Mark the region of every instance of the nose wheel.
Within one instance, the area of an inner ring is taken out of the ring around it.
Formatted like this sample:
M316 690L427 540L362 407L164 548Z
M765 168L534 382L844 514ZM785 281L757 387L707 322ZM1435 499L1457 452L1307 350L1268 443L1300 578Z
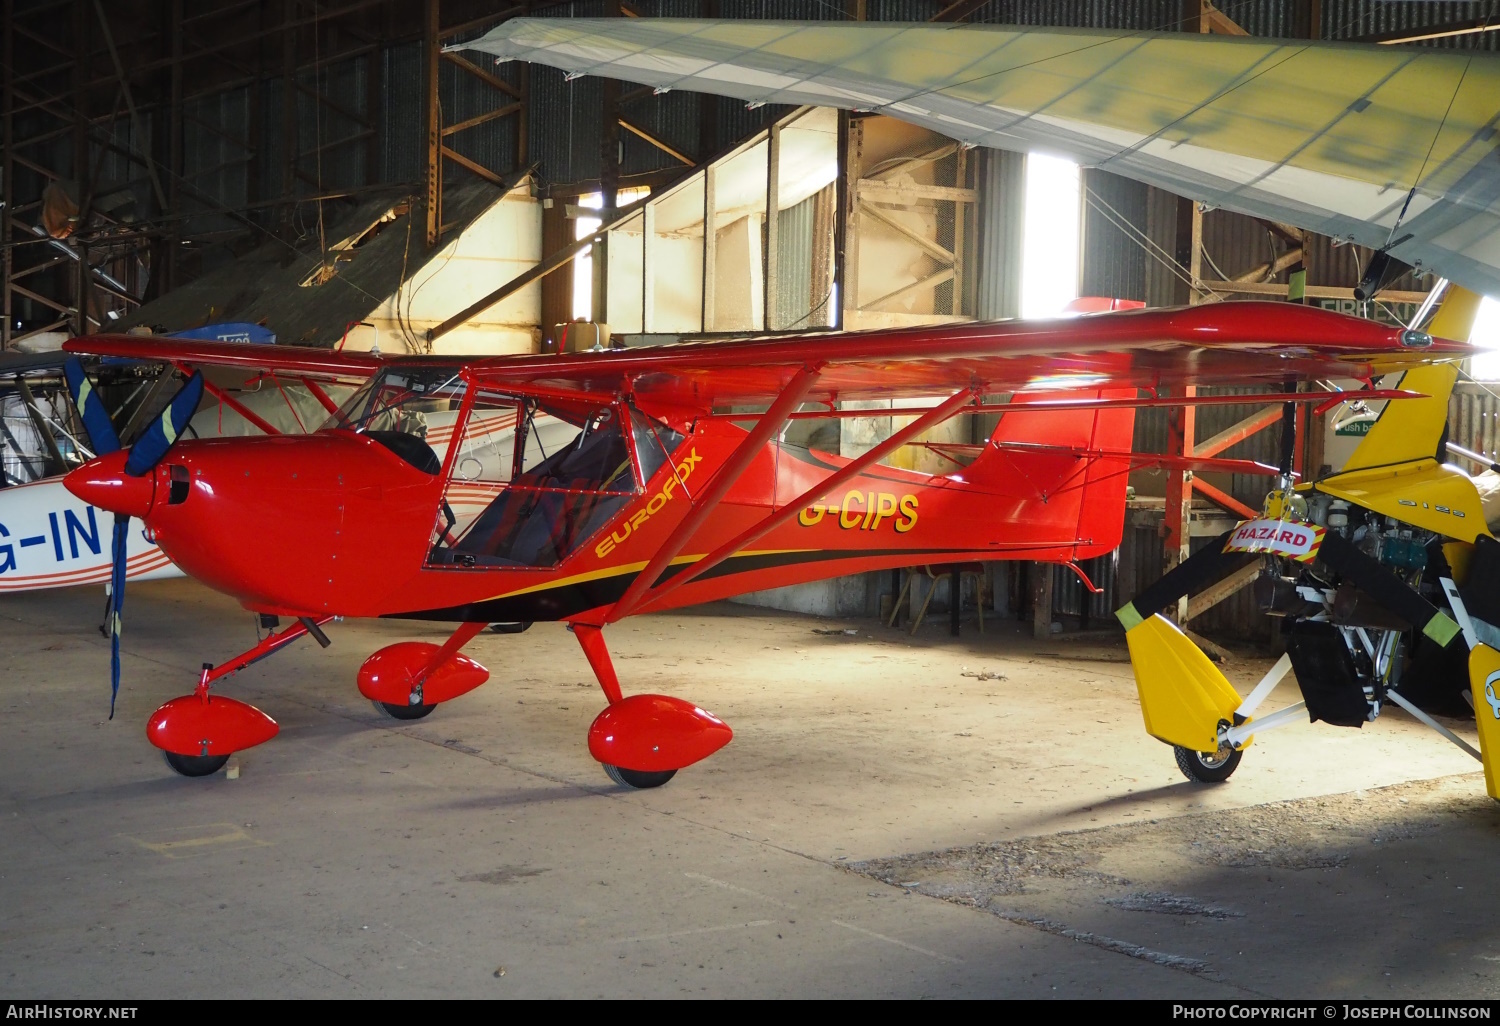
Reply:
M601 764L607 776L618 785L635 789L647 789L659 787L665 784L675 776L676 770L669 770L653 772L627 769L605 763Z
M1191 782L1217 783L1226 781L1234 772L1241 760L1243 752L1224 745L1217 752L1211 753L1198 752L1182 746L1174 746L1174 753L1178 767Z
M418 720L428 715L437 708L437 703L415 705L384 702L376 700L371 702L377 711L390 718L405 721Z
M164 760L170 768L181 775L192 778L208 776L214 774L224 767L230 756L226 755L196 756L163 751Z

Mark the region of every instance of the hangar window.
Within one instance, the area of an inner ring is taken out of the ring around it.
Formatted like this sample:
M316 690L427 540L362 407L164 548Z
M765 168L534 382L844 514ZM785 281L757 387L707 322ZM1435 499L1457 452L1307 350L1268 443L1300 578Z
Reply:
M1471 341L1475 346L1486 351L1473 358L1471 374L1475 379L1486 381L1500 381L1500 298L1486 297L1481 304L1472 330Z
M1079 165L1068 160L1032 152L1026 159L1020 316L1027 319L1054 317L1063 313L1068 304L1077 298L1080 270L1081 185Z
M595 252L603 247L606 254L606 272L613 280L616 276L636 278L633 289L620 284L623 299L632 292L639 296L641 267L639 256L631 260L632 251L639 251L642 219L638 216L610 233L604 247L591 246L576 258L573 264L572 314L575 320L605 320L602 309L596 319ZM582 240L598 230L602 223L604 202L602 193L596 192L580 196L575 205L570 205L568 216L574 219L574 240ZM640 201L651 192L647 185L618 189L616 200L618 207L623 208ZM609 317L612 327L616 321L629 321L628 301L610 303ZM637 323L626 326L624 330L640 331ZM640 321L638 309L634 320Z

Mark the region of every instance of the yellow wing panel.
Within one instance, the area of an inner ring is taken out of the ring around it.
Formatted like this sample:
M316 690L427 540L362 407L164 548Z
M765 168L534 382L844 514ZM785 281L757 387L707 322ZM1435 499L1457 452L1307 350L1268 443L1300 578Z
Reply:
M1315 483L1317 490L1448 537L1471 543L1481 534L1488 533L1479 496L1471 479L1459 470L1428 458L1396 466L1342 473Z

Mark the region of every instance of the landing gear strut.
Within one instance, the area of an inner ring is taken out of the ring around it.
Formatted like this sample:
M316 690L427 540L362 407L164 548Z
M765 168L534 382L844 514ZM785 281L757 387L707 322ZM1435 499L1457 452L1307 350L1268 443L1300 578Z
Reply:
M358 674L358 690L384 715L403 721L417 720L429 715L439 703L455 698L485 683L490 673L483 665L458 651L488 625L482 622L461 623L442 647L429 642L401 642L378 650L363 663Z
M280 731L274 720L254 706L228 698L209 694L213 684L276 652L304 634L310 634L325 648L331 643L319 628L331 620L331 616L316 621L304 617L283 631L270 633L251 649L218 666L204 664L195 693L173 699L159 707L148 720L147 735L151 743L162 750L168 766L185 777L209 776L222 768L233 753L268 741Z
M603 766L607 776L619 786L641 789L657 788L670 781L678 770L707 757L729 742L733 733L722 720L682 699L660 695L623 695L599 626L575 622L570 624L610 704L593 722L588 735L589 751Z

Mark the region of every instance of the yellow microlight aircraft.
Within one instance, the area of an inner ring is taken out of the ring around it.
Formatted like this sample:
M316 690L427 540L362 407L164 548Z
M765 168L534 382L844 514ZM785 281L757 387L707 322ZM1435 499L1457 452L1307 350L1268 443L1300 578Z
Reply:
M1500 800L1500 544L1488 528L1476 482L1447 460L1454 455L1500 472L1500 465L1448 441L1448 405L1460 368L1453 362L1424 365L1404 372L1399 387L1425 397L1389 402L1345 466L1335 474L1293 487L1290 474L1295 422L1288 409L1283 422L1282 481L1267 497L1261 517L1242 523L1175 568L1116 613L1125 629L1147 732L1174 747L1179 768L1192 780L1222 782L1234 772L1255 734L1303 719L1356 728L1377 718L1387 701L1398 705L1482 762L1489 795ZM1258 561L1262 564L1255 585L1262 609L1283 619L1286 653L1246 697L1241 697L1199 648L1159 612ZM1480 301L1478 295L1452 286L1427 331L1442 338L1468 339ZM1477 715L1479 752L1431 717L1423 708ZM1255 713L1289 670L1294 670L1304 701L1257 718Z

